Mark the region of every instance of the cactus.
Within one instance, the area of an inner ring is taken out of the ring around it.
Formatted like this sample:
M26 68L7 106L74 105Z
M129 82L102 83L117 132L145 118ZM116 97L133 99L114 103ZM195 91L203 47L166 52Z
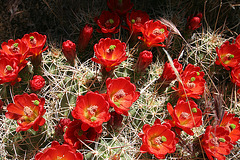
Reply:
M172 19L178 26L179 30L182 34L172 34L175 30L168 25L168 29L172 31L170 35L173 39L169 38L166 43L168 43L165 49L158 47L152 49L154 57L153 61L143 73L138 73L135 69L138 57L141 51L142 41L138 41L136 45L127 43L126 53L127 59L107 74L102 72L101 65L94 62L90 59L84 60L88 56L80 55L70 64L64 56L61 49L50 45L48 50L42 53L42 61L40 67L36 68L29 62L19 75L23 80L17 83L13 86L6 84L0 86L0 98L4 100L3 110L0 116L0 146L0 156L4 159L34 159L36 153L49 147L53 139L64 144L64 139L62 135L56 136L55 128L61 119L66 118L73 120L71 112L75 108L77 97L85 94L90 91L96 91L101 94L107 92L106 80L109 76L113 79L121 77L130 77L130 81L135 85L140 95L130 108L128 117L122 114L123 118L119 124L115 126L109 122L103 123L103 130L96 140L89 143L80 140L82 144L82 148L76 150L82 153L85 159L121 159L125 160L140 159L152 159L157 158L152 154L139 152L142 142L139 133L143 133L142 129L145 124L152 126L158 118L163 124L167 119L171 119L167 106L168 102L174 105L177 101L177 92L171 88L176 85L179 79L173 80L165 90L159 90L158 80L163 70L166 61L177 57L185 68L189 63L199 66L205 74L206 85L204 94L201 99L193 99L197 104L203 113L203 124L199 127L193 128L194 135L189 135L184 132L175 135L179 140L176 146L176 152L166 155L166 159L196 159L200 157L206 159L206 155L202 148L200 141L205 131L206 126L211 124L218 125L224 110L235 114L238 118L240 114L236 85L232 84L229 77L230 72L225 70L220 66L216 66L215 62L217 57L216 48L221 46L225 41L233 39L232 37L226 38L225 34L214 31L208 26L207 30L202 30L201 33L196 31L190 36L185 34L184 25L180 20L184 13L175 15L168 9L180 10L173 4L169 4L163 13L158 11L154 12L152 16L156 17L160 14L165 14L165 18ZM40 91L36 92L38 96L45 98L45 106L46 112L42 117L47 120L44 125L40 127L38 131L31 129L25 131L15 132L18 125L15 120L9 119L4 115L7 111L7 105L13 102L13 96L24 92L31 93L30 86L28 81L37 73L42 75L46 81L46 85ZM230 154L225 157L229 158L240 157L239 149L240 143L237 142ZM121 35L124 31L119 33L122 42L128 42L128 35ZM87 50L93 52L93 49L88 44ZM161 4L157 3L161 9L165 3ZM101 37L96 33L97 40ZM185 4L188 3L184 1L179 4ZM96 23L92 28L97 28ZM194 76L192 81L196 81ZM110 107L110 111L115 110ZM225 139L221 139L224 144ZM113 37L117 37L117 33Z

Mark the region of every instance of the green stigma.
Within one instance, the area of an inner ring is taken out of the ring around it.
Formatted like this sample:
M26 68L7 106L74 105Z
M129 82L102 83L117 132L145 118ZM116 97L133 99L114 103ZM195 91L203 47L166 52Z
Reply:
M234 55L231 54L229 57L230 58L234 58Z
M162 142L166 142L167 140L168 139L164 136L162 136L161 139Z
M109 19L109 23L112 24L114 23L114 20L113 19Z
M79 130L78 135L81 136L83 135L83 131L81 130Z
M17 48L19 44L18 43L14 43L13 46L13 47Z
M236 125L234 124L230 124L230 127L233 129L237 128L236 127Z
M97 118L95 117L91 117L91 121L93 122L96 121Z
M219 138L219 141L224 143L226 140L223 138Z
M38 106L40 102L37 100L36 100L32 103L34 103L34 105Z
M159 33L164 33L165 31L163 28L159 30L161 32Z
M192 108L192 112L195 113L197 113L197 109L196 108Z
M9 65L7 65L6 68L7 71L11 71L12 69L13 68Z
M135 19L132 19L131 22L134 23L136 22Z
M195 72L197 73L197 77L198 76L201 74L199 72Z
M190 81L191 79L191 83L192 82L196 80L196 78L195 77L191 77Z
M66 125L63 129L64 133L65 133L68 127Z
M32 36L28 37L32 40L34 39L34 36Z
M117 47L115 45L110 45L109 50L113 50Z

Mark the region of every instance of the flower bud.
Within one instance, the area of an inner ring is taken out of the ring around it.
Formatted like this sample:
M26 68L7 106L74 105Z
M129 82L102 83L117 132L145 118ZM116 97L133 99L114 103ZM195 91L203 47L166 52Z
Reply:
M35 75L31 81L30 79L30 86L33 91L40 91L43 86L44 88L45 83L45 79L40 75Z
M139 72L144 72L147 67L152 63L152 60L153 56L151 51L144 50L146 51L141 52L138 59L136 67L136 71Z
M195 30L201 26L202 13L200 13L198 14L193 17L193 16L192 14L189 18L188 16L187 23L187 28L191 30Z
M73 41L68 40L64 42L63 41L62 47L62 51L64 55L67 59L67 60L69 63L73 63L75 58L76 58L76 47L75 43L71 42Z
M161 76L161 79L167 81L172 81L176 79L176 76L174 71L171 65L169 65L171 64L166 62L164 67L163 72ZM175 60L174 58L173 63L175 67L179 73L182 72L182 64L180 64L176 58Z
M91 25L90 24L86 24L82 30L79 36L77 45L78 49L79 52L83 52L86 48L89 42L92 37L93 29Z

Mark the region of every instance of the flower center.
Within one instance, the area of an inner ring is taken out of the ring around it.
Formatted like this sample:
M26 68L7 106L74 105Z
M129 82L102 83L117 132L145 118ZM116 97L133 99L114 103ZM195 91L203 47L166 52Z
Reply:
M191 77L190 81L193 82L197 79L195 77Z
M12 67L9 65L7 65L5 69L8 71L12 71Z
M135 19L132 19L131 22L134 23L136 22Z
M197 77L198 76L201 74L199 72L195 72L197 73Z
M114 20L112 19L108 19L105 23L105 27L107 28L111 28L112 26L113 23L114 25Z
M116 47L115 45L111 45L110 44L109 49L106 50L107 53L109 53L113 52Z
M189 89L191 89L195 87L196 86L194 82L193 84L192 80L191 82L187 82L186 85Z
M230 128L232 129L235 129L236 127L236 125L234 124L230 124Z
M109 50L112 51L117 47L114 45L110 45Z
M141 23L141 17L136 17L136 23Z
M30 37L30 42L32 45L36 45L36 38L35 40L34 36L30 36L29 39Z
M223 143L227 141L223 138L219 138L218 140Z
M20 51L18 50L20 50L18 46L19 44L18 43L14 43L10 48L11 51L15 53L18 52Z
M121 98L125 96L126 96L126 94L123 89L121 89L115 93L113 97L113 101L115 102L119 100Z
M112 24L114 23L114 20L113 19L109 19L109 23Z
M97 118L93 116L92 118L91 116L91 121L93 122L97 120Z
M34 105L38 106L40 102L38 100L34 100L36 101L33 101Z
M218 139L219 138L215 137L210 140L212 144L216 147L220 146L219 145Z
M23 108L25 109L23 110L25 115L27 116L31 116L33 113L33 112L30 107L27 106Z
M61 156L57 156L57 159L56 160L66 159L64 157L65 155Z
M98 107L99 106L93 105L88 108L86 109L88 110L90 114L95 115L96 110L97 112Z
M234 55L229 53L225 55L222 59L222 60L224 64L229 63L227 62L234 58Z
M182 112L179 117L180 118L184 119L188 119L190 115L189 113L183 112Z
M154 142L159 145L162 144L162 143L167 141L167 138L164 136L159 136L155 138L154 137Z
M83 135L83 131L80 129L79 128L78 135L81 136Z
M165 31L162 27L161 29L157 28L155 29L154 29L152 33L155 35L159 35L165 32Z
M192 108L192 112L195 113L197 113L197 109L196 108Z
M18 43L14 43L13 46L15 48L17 48L19 44Z

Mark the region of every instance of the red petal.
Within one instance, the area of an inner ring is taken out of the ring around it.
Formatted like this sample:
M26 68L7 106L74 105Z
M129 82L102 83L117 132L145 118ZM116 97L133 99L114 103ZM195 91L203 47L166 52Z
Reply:
M87 131L88 130L90 126L88 124L84 123L81 125L81 129L84 131Z
M169 102L167 105L167 109L173 119L173 108L171 104Z

